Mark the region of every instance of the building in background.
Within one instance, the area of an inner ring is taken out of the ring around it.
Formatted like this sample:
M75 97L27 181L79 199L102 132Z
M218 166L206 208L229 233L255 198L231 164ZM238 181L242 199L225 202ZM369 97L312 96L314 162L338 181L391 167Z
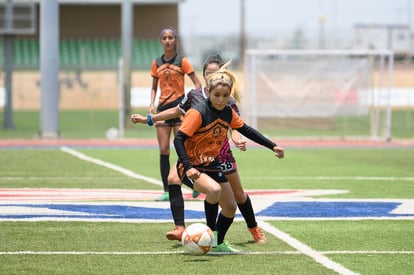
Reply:
M390 49L394 51L394 57L398 59L406 59L412 57L412 37L410 27L409 25L378 24L356 24L354 28L354 42L353 47L356 49L370 49L374 50L385 49Z
M59 0L59 68L60 100L59 104L61 109L113 109L118 107L119 95L119 61L122 54L122 45L121 41L122 31L121 13L123 0ZM131 65L133 70L148 70L148 80L152 79L149 73L152 60L162 54L162 48L159 42L159 31L166 26L173 26L179 28L178 23L179 12L177 7L182 0L130 0L133 7L133 41ZM24 0L35 4L36 15L35 32L29 35L14 35L13 50L13 110L38 110L40 94L40 5L44 2L40 0ZM145 78L133 75L132 86L147 86ZM0 37L0 66L4 68L4 37ZM5 2L0 0L0 27L4 16ZM4 104L4 90L0 90L0 109ZM5 73L0 69L0 81Z
M120 42L121 38L121 7L123 0L96 0L92 1L82 0L59 0L59 18L60 58L61 69L116 69L121 52ZM152 58L162 52L159 43L159 31L166 26L173 26L178 28L178 5L183 0L154 0L150 1L136 0L131 0L133 7L133 35L134 41L132 66L137 69L149 69ZM39 68L39 46L40 0L32 0L36 5L37 14L35 31L33 35L15 36L15 70L35 70ZM0 51L3 46L3 40L0 36ZM0 67L4 59L0 57ZM0 2L0 11L2 5Z

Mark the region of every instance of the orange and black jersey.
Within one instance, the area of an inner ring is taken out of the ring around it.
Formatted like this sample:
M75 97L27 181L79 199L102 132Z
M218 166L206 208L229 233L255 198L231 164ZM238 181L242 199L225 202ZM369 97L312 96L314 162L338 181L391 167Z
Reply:
M213 108L208 98L205 101L201 102L187 112L180 128L174 140L174 145L179 158L178 162L183 164L185 172L194 166L207 166L217 158L224 142L229 128L235 129L248 138L272 150L277 145L265 137L256 130L245 124L241 117L229 106L220 111Z
M157 59L153 60L151 70L151 76L158 79L161 93L159 99L159 107L165 105L176 106L183 97L185 93L184 90L184 86L185 74L189 75L194 73L194 69L188 59L177 54L177 55L170 60L166 61L163 55Z

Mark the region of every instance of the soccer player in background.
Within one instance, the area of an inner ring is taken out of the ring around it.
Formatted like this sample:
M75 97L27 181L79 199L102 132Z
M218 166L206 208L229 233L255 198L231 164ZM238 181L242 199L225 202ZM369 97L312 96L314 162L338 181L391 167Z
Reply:
M201 89L201 84L190 62L187 58L182 56L177 52L178 38L177 31L172 27L166 27L160 31L160 42L163 48L164 53L159 57L153 60L151 70L151 75L153 79L152 84L150 105L148 111L150 115L176 106L183 99L185 94L184 89L185 74L189 76L194 85L195 89ZM171 131L175 135L181 123L181 118L177 118L169 120L160 121L155 124L160 153L160 172L163 184L164 192L157 200L160 201L169 201L168 176L170 169L170 162L169 158L170 150L170 143ZM157 109L155 110L155 103L158 87L160 88L160 92Z

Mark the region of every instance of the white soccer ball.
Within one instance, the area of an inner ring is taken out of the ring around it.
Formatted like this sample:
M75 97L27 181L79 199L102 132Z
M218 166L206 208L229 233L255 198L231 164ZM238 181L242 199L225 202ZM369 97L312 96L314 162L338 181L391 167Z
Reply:
M200 223L194 223L186 228L182 235L182 244L184 248L184 252L194 255L203 255L207 253L211 250L212 245L214 236L212 231L207 225Z
M106 138L109 140L114 140L118 138L119 138L119 132L117 128L113 127L109 128L106 132Z

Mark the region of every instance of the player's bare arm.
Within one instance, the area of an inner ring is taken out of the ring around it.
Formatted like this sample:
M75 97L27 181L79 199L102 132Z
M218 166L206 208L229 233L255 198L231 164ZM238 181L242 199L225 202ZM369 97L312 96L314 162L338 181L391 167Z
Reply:
M182 114L181 110L177 107L173 107L173 108L168 109L156 114L151 114L152 122L154 123L158 121L173 119L181 116ZM132 122L136 124L137 123L147 124L148 122L148 118L149 117L138 114L132 114L131 117Z
M151 92L151 102L148 111L149 114L151 114L155 113L155 101L157 92L158 84L158 78L154 77L153 76L153 80Z
M156 114L153 114L152 117L152 121L155 122L165 120L173 119L181 116L182 115L183 115L179 108L177 107L173 107Z

